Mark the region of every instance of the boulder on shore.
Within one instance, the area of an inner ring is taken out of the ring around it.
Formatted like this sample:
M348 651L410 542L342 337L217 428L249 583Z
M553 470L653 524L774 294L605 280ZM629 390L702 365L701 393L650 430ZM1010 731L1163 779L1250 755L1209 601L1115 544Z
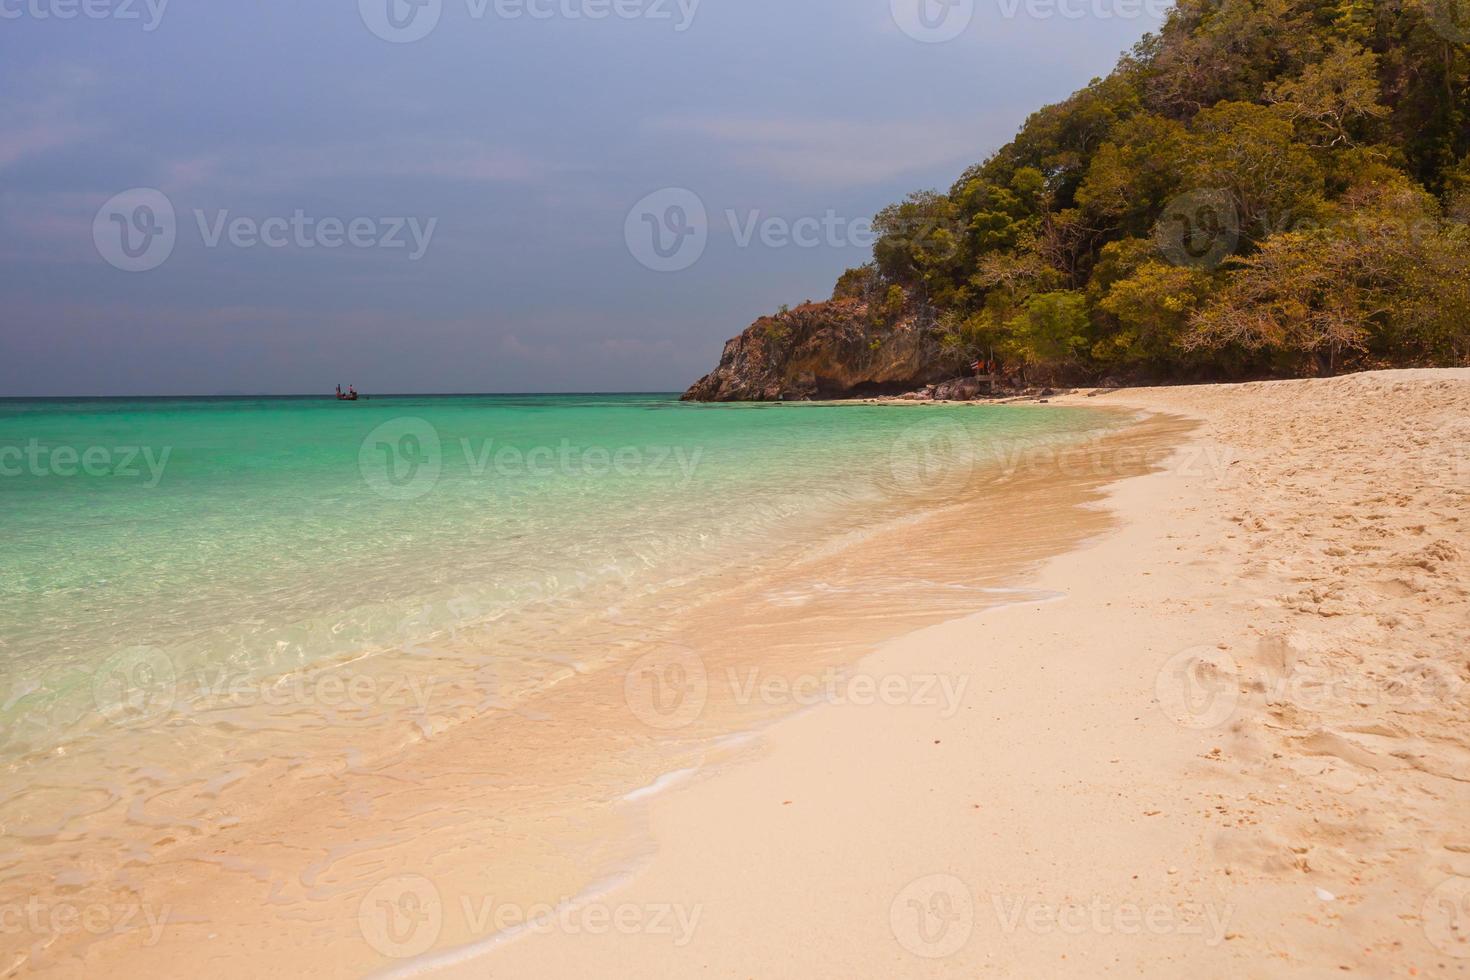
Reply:
M935 386L932 397L937 400L954 401L968 401L976 399L984 393L989 394L989 383L981 381L973 377L952 379Z

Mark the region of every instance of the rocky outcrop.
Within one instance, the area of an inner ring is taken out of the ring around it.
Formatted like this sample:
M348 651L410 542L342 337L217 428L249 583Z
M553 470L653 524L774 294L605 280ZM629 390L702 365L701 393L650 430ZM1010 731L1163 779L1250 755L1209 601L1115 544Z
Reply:
M963 358L943 350L933 329L922 325L912 313L893 320L875 317L866 302L856 299L844 299L807 304L771 317L763 317L726 344L718 367L692 386L682 398L689 401L765 401L838 398L900 393L955 377L963 371Z
M984 383L973 377L964 377L942 382L933 389L932 396L935 400L948 401L961 401L974 400L983 393L990 391L988 383Z

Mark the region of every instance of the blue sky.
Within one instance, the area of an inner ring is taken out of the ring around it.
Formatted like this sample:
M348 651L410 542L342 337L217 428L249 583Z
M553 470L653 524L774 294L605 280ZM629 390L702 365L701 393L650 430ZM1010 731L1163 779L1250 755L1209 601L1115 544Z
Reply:
M390 0L335 0L0 0L0 395L328 392L339 381L372 392L678 390L714 366L724 340L779 304L827 297L837 273L866 259L862 221L914 188L947 187L961 170L1007 141L1029 112L1110 70L1120 52L1159 22L1157 16L1098 16L1101 0L1087 0L1066 17L1011 0L956 0L945 43L922 43L903 30L905 0L498 0ZM630 208L652 194L654 222L689 214L667 204L695 200L705 210L707 244L690 265L662 273L644 265ZM138 237L147 271L125 271L116 236L162 230L161 199L174 211L167 236ZM814 248L786 242L782 228L804 217Z

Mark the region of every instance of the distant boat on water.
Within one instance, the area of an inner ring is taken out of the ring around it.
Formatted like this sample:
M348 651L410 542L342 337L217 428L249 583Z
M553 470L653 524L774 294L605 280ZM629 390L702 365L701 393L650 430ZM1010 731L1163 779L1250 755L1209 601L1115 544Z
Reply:
M336 389L336 399L340 401L355 401L359 399L359 395L356 391L354 386L350 385L345 393L339 383Z

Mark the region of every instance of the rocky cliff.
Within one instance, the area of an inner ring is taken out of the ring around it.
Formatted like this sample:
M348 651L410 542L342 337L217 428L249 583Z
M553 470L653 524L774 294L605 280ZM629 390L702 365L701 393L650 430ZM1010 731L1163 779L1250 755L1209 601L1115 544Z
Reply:
M718 367L692 386L682 398L691 401L743 401L821 399L901 393L957 376L964 368L962 355L944 351L933 328L922 326L912 314L891 318L875 316L868 303L856 298L808 304L756 321L739 336L727 341Z

